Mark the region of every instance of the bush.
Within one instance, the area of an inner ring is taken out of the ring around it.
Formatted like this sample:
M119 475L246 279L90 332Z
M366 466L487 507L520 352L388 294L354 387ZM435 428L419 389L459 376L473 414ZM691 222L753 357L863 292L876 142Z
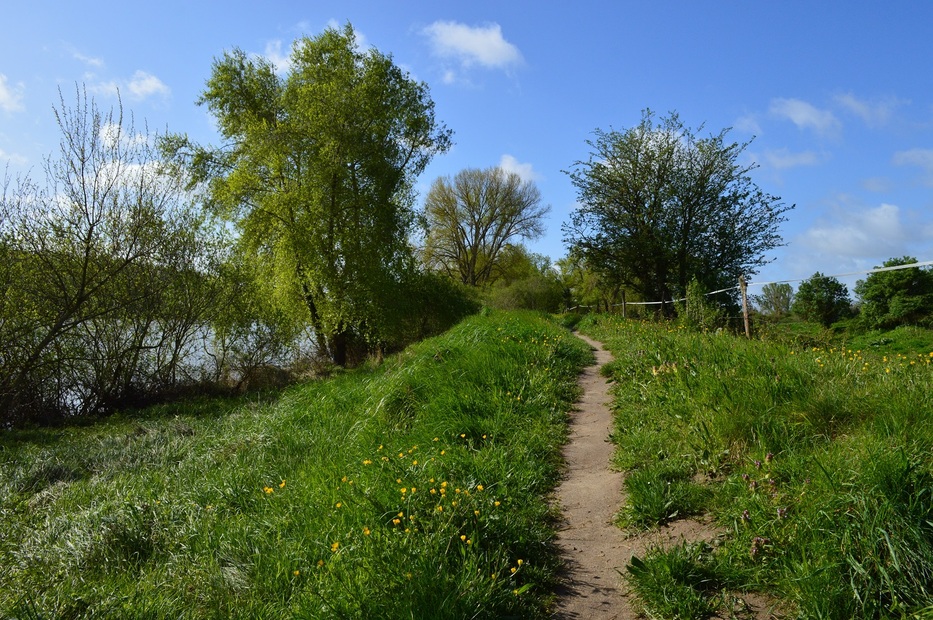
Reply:
M851 314L851 302L846 286L833 277L816 272L811 278L802 282L795 297L792 307L793 312L806 320L816 322L826 327Z
M859 280L854 288L862 303L861 312L861 320L870 329L887 329L901 325L916 324L933 315L933 272L923 268L914 268L872 273L864 280ZM884 262L883 267L891 267L916 263L916 258L906 257L894 258Z

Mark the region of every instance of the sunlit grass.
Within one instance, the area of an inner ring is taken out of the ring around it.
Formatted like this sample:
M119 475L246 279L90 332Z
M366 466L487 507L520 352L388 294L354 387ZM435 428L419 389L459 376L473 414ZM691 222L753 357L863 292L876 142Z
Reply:
M617 465L629 473L630 500L622 514L641 516L625 524L662 523L670 518L676 482L700 475L709 480L710 495L702 504L728 532L727 540L703 565L719 567L716 577L724 589L768 591L801 617L840 618L920 617L933 611L933 492L933 346L910 350L904 342L931 344L928 335L907 329L858 341L828 340L820 346L778 339L751 341L726 335L698 334L667 324L627 322L615 317L592 317L581 323L581 330L605 342L617 357L606 373L615 379ZM633 578L647 605L678 605L660 592L680 591L686 608L726 600L718 594L693 587L683 591L684 579L659 586L667 565L680 563L682 550L654 551L634 572Z
M544 617L560 561L551 543L553 516L545 497L557 480L568 407L576 393L576 374L591 356L586 346L557 325L532 315L494 314L471 318L444 336L420 343L380 367L363 369L261 399L221 400L128 413L87 427L5 433L0 447L0 615L16 617L171 618L232 617L385 618Z

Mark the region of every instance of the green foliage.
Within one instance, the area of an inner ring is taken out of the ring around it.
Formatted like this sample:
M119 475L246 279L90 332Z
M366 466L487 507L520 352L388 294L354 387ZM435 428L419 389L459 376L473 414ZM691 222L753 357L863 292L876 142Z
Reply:
M638 126L621 132L597 130L595 139L587 142L591 150L588 160L576 162L569 176L578 193L579 207L563 227L565 243L608 282L633 290L647 301L664 301L681 297L694 277L708 290L718 290L733 284L741 274L751 274L767 261L764 254L782 244L777 230L790 206L785 206L779 198L762 192L748 176L755 166L739 164L739 159L748 144L727 143L727 130L705 137L683 125L675 112L655 123L654 115L646 109Z
M697 279L693 279L687 287L685 294L685 302L676 303L678 321L687 328L707 331L717 329L725 326L727 319L726 309L718 305L706 294L707 292Z
M280 78L270 62L237 49L216 60L201 99L216 119L227 146L215 149L193 145L183 136L171 136L162 141L162 149L194 185L206 185L208 207L237 226L241 247L274 274L273 285L285 291L277 298L303 304L320 349L328 351L336 364L343 365L354 342L374 347L396 327L383 319L392 315L400 284L414 267L407 236L413 224L413 184L434 155L450 148L450 132L436 121L427 86L413 80L390 59L373 48L362 51L349 24L342 30L329 28L316 37L300 39L293 47L289 75Z
M793 301L793 290L790 284L786 283L768 283L763 286L761 294L753 297L754 302L758 305L761 312L766 315L777 318L781 317L790 313Z
M841 319L845 318L851 314L851 302L846 286L833 277L827 277L818 272L800 284L792 306L793 312L806 320L816 322L826 327Z
M652 548L644 559L633 556L627 568L634 588L648 611L657 617L684 620L699 620L713 616L717 606L714 599L722 583L714 567L710 567L711 549L703 544L690 544L684 543L666 550L659 548Z
M544 233L544 217L551 208L541 205L540 192L534 182L524 180L517 174L498 167L483 169L463 169L454 178L442 177L435 180L426 196L424 213L427 232L423 259L428 266L470 286L485 286L500 277L509 253L509 245L518 239L536 239Z
M710 481L705 505L729 534L716 550L656 552L633 564L632 584L650 611L669 618L687 608L704 615L704 603L721 616L730 612L730 593L752 588L779 596L787 614L831 619L921 617L932 607L933 549L933 462L933 398L928 387L933 379L933 336L913 327L858 337L873 338L877 347L827 331L828 346L794 344L794 339L752 340L700 333L672 324L625 321L602 315L585 317L578 327L606 344L616 357L609 369L615 384L617 466L642 478L643 506L665 505L667 496L653 489L669 469L678 481L701 474ZM694 586L694 572L715 583L712 589Z
M550 261L547 257L528 253L522 246L510 246L504 254L499 276L483 295L492 307L508 310L522 309L555 312L559 310L564 299L564 289L556 273L551 267Z
M364 367L259 399L256 395L163 406L83 427L5 432L0 444L0 617L184 618L544 618L561 561L552 545L554 518L547 497L559 478L567 412L576 393L577 372L592 358L588 348L562 328L535 315L488 313L467 320L439 338L423 341L378 367Z
M629 472L625 479L625 485L627 500L621 514L621 525L628 527L648 528L665 524L676 519L703 513L711 494L707 489L691 481L693 472L690 466L678 466L665 461Z
M870 329L889 329L898 325L915 324L927 319L933 314L933 271L920 267L872 273L864 280L856 282L855 291L861 302L860 317L863 323ZM906 256L899 258L894 258L884 262L883 267L892 267L917 263L915 258Z

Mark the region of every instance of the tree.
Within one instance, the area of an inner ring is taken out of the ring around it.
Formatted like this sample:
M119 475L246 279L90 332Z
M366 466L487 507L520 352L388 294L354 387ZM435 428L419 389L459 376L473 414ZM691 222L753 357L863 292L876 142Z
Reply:
M856 282L855 291L861 301L861 317L870 328L890 328L898 325L915 323L933 314L933 272L927 269L917 267L872 273L864 280ZM893 258L884 262L883 268L914 264L918 261L912 257L907 256L899 258Z
M179 319L180 305L168 310L177 279L173 276L191 267L199 242L199 221L191 215L174 180L161 174L151 139L124 119L122 107L103 111L82 91L76 89L76 105L55 107L55 117L62 134L58 154L44 161L45 186L23 177L14 187L7 179L1 199L0 245L2 252L0 315L0 416L8 419L41 416L47 418L104 410L142 387L149 387L177 366L182 350L165 346L191 337L192 321L185 333L167 327L170 320Z
M580 205L563 228L564 241L607 279L637 291L647 301L663 301L681 297L694 277L708 291L734 285L739 276L754 274L757 268L768 262L764 254L783 243L777 231L785 212L793 208L758 188L748 174L757 166L738 163L748 143L727 143L728 129L704 138L682 124L675 112L655 123L653 112L646 110L639 125L622 132L597 130L595 140L587 141L592 153L586 161L578 161L568 174L577 191Z
M237 225L240 244L257 260L269 264L280 299L289 304L301 299L320 349L328 352L336 364L346 365L348 347L354 339L375 343L390 326L382 323L395 299L399 281L415 264L407 238L413 223L414 181L435 154L448 150L451 133L436 121L427 85L415 81L378 50L360 51L351 25L340 31L329 28L316 37L300 39L292 48L290 73L281 78L269 61L235 50L216 60L201 100L216 118L226 146L216 148L193 145L182 135L163 140L163 148L194 185L206 185L208 207Z
M430 267L440 270L468 285L483 286L495 279L507 245L515 239L536 239L544 233L544 218L550 207L541 205L540 193L533 181L523 181L519 175L493 167L485 169L464 169L453 178L442 177L435 180L426 198L425 207L427 230L425 261Z
M809 321L817 322L826 327L850 314L851 302L846 286L833 277L816 272L813 276L801 283L796 294L792 307L794 313Z
M790 313L793 300L793 289L790 284L784 283L768 283L763 286L761 294L754 297L754 300L758 305L762 313L776 317L779 317Z

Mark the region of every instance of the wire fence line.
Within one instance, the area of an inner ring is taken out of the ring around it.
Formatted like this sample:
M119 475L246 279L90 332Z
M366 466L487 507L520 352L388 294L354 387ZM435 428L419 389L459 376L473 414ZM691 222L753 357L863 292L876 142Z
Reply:
M861 271L839 274L830 274L823 276L829 278L837 278L846 277L914 268L933 266L933 260L926 261L888 267L882 267ZM682 303L686 301L686 297L661 301L623 302L606 306L612 308L622 306L642 306L659 305L675 303ZM810 278L800 278L792 279L758 282L756 281L744 283L746 287L785 283L801 282ZM729 287L706 293L706 296L742 289L741 285ZM593 308L593 305L578 305L566 310L571 311L583 308Z

